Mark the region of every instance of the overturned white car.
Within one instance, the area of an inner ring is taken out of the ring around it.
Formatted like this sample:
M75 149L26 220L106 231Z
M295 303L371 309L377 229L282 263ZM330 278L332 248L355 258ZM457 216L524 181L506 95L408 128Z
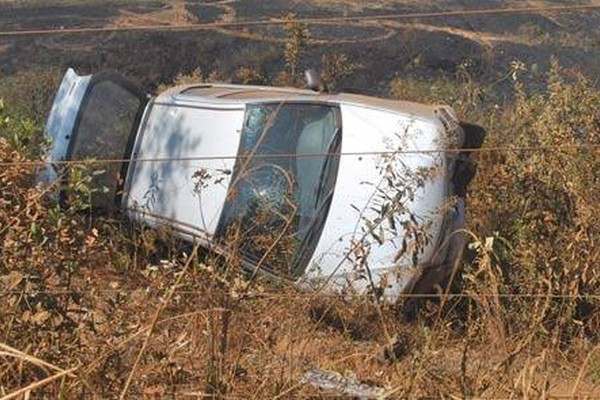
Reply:
M121 211L130 219L154 226L168 226L181 237L219 251L232 251L229 244L235 236L245 268L305 286L327 286L330 290L368 291L392 299L405 292L431 290L434 283L444 280L460 256L465 239L458 231L463 227L466 186L474 174L466 152L460 152L470 138L482 133L480 127L459 123L450 107L424 105L342 93L334 94L285 88L211 84L200 84L176 87L150 99L120 76L109 73L79 77L71 68L62 80L45 131L52 142L45 180L70 179L61 172L59 160L99 160L94 165L92 208Z

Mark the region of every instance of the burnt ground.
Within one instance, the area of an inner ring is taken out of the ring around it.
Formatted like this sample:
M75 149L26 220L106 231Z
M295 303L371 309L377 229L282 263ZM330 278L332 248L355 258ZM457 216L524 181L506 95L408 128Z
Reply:
M551 56L556 56L565 67L577 67L593 80L600 76L600 65L597 61L600 47L600 9L579 12L431 18L369 22L315 24L308 26L313 41L303 67L318 66L323 53L345 52L351 61L364 67L339 86L373 94L384 94L393 77L424 78L454 75L460 65L468 63L472 74L482 82L493 82L505 76L511 62L517 59L540 73L547 69ZM88 33L0 37L0 75L8 76L25 69L75 67L80 74L110 69L124 73L149 90L179 74L198 68L207 73L218 70L225 76L233 76L236 69L243 66L255 68L271 78L284 67L282 52L285 33L279 25L204 31ZM63 1L53 6L34 0L19 2L0 0L0 30L114 26L263 19L281 17L291 11L300 18L309 17L386 14L534 5L538 6L544 3L528 4L489 0L478 2L476 6L466 1L448 0L435 7L424 2L383 0L362 5L354 0L267 1L249 0L195 1L151 0L99 2ZM185 13L182 21L181 8Z

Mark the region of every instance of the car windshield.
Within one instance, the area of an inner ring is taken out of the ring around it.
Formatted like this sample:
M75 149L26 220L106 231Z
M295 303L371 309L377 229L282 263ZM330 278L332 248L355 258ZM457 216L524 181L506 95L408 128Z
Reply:
M303 274L319 239L332 198L338 168L341 143L341 118L338 106L309 103L274 103L251 105L247 107L238 155L226 203L219 224L218 235L229 243L231 238L240 238L238 248L246 261L279 275L294 277Z

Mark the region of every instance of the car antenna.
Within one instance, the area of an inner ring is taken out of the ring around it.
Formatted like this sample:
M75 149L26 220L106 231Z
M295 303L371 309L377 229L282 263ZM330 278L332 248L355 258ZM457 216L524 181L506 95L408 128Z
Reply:
M326 84L322 79L320 75L313 69L309 69L305 71L305 77L308 88L314 91L321 93L328 93L329 91Z

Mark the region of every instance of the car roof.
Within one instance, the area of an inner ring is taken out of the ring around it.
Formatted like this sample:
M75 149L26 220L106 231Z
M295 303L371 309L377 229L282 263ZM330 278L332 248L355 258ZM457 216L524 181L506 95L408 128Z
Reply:
M437 109L442 108L447 109L447 106L439 105L429 105L405 101L379 98L363 95L344 93L321 93L313 91L293 88L246 85L218 84L201 84L178 86L164 92L159 95L156 100L158 103L191 105L195 103L199 106L208 103L214 105L220 104L224 106L242 105L251 102L291 101L298 102L317 102L354 105L409 114L415 117L425 119L431 119L436 117Z

